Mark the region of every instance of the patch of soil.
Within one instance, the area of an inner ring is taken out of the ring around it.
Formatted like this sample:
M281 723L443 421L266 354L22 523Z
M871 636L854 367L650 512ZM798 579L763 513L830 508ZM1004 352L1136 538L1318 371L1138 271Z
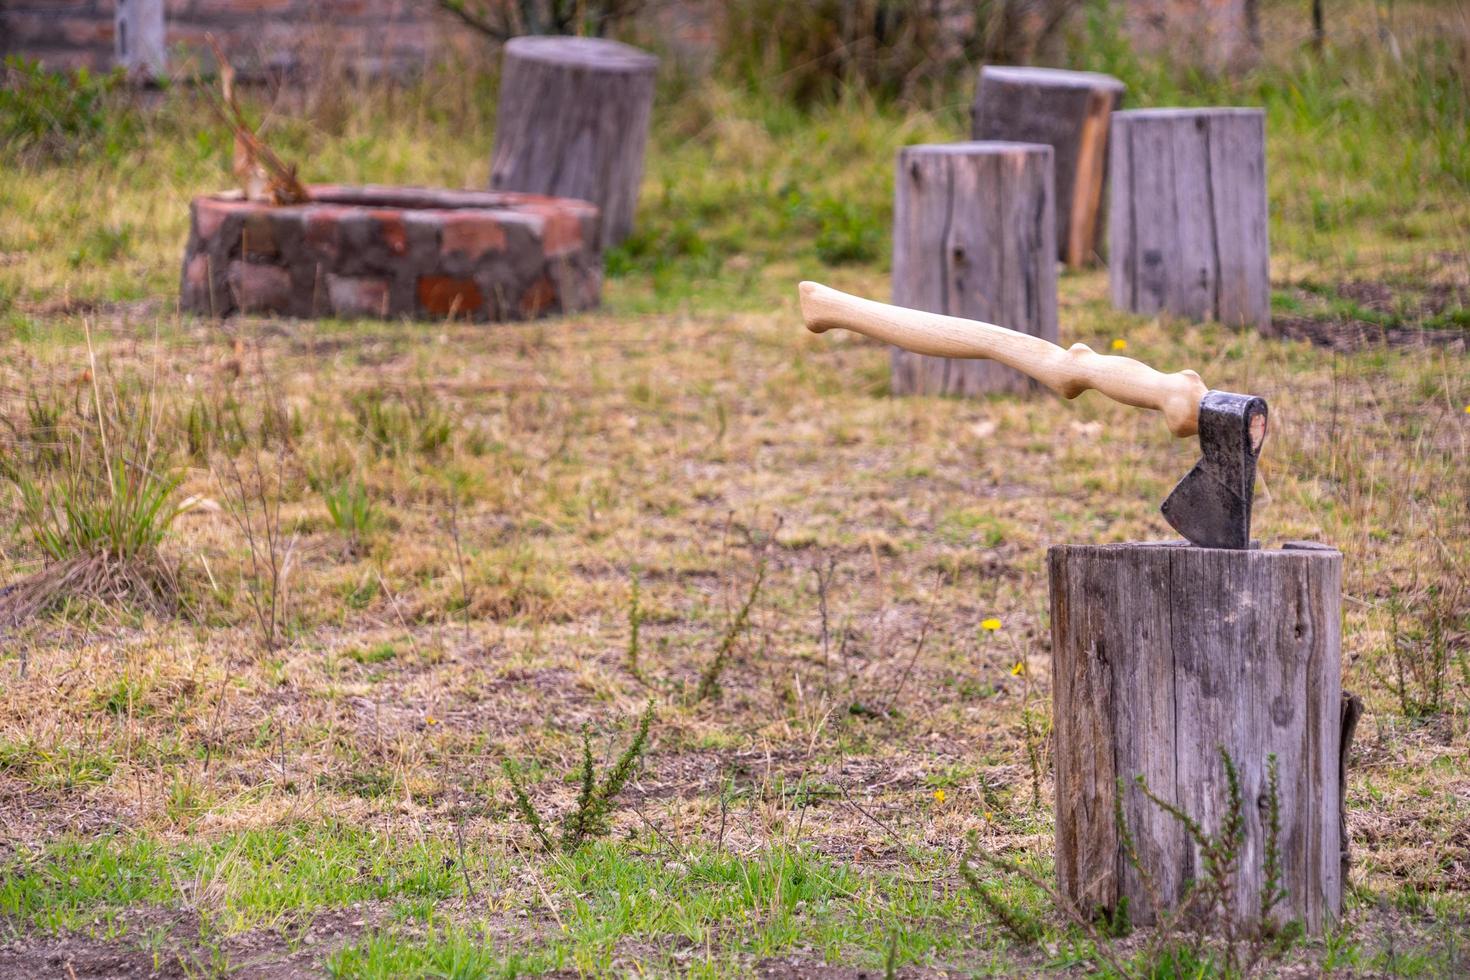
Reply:
M1316 345L1338 351L1349 352L1375 345L1394 347L1432 347L1459 350L1466 350L1468 334L1457 330L1404 327L1388 327L1361 320L1323 319L1299 316L1279 316L1274 316L1267 330L1267 335L1284 339L1306 340Z
M1268 335L1286 339L1307 340L1316 345L1345 352L1375 345L1394 347L1431 347L1464 350L1470 338L1470 332L1451 328L1423 328L1412 324L1470 306L1470 292L1462 285L1444 282L1431 282L1411 287L1399 286L1380 280L1346 280L1332 286L1332 293L1362 310L1392 318L1395 322L1388 325L1358 318L1335 315L1276 315L1267 329Z

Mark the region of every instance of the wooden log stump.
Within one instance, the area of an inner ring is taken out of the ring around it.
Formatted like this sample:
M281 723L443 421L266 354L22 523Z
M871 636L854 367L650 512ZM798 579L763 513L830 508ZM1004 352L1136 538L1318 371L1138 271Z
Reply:
M165 0L114 0L114 35L115 61L131 78L142 79L162 78L167 75L166 18Z
M1115 910L1124 898L1133 923L1152 924L1156 915L1147 884L1127 857L1114 814L1120 779L1124 787L1122 811L1138 857L1165 909L1180 903L1188 880L1204 878L1201 856L1180 822L1146 799L1133 780L1142 774L1153 792L1197 821L1208 834L1218 833L1228 806L1226 772L1218 749L1223 746L1239 771L1244 832L1235 883L1235 921L1248 925L1259 909L1269 818L1267 755L1277 756L1282 900L1273 917L1279 922L1296 918L1315 933L1340 914L1342 897L1341 797L1340 610L1341 554L1320 546L1288 546L1283 550L1230 551L1171 544L1054 547L1049 551L1053 652L1057 875L1061 892L1085 910Z
M1143 314L1165 312L1196 320L1215 320L1233 326L1270 327L1270 298L1264 114L1260 109L1212 108L1131 110L1113 114L1109 219L1109 265L1113 307Z
M1052 149L1047 145L998 142L908 146L900 151L897 167L892 272L892 302L909 308L982 320L1055 341L1058 335ZM987 360L964 360L925 356L893 348L891 391L896 395L921 394L977 396L1004 391L1031 391L1037 384L1014 370Z
M981 71L972 110L972 138L979 140L1003 140L1048 144L1054 148L1056 233L1059 259L1077 268L1094 261L1099 243L1110 116L1121 103L1126 88L1118 79L1099 73L1043 68L984 66Z
M618 243L632 231L653 102L657 58L636 48L610 40L570 37L530 36L514 38L505 45L495 144L491 168L491 188L587 200L599 206L602 218L601 242L604 247Z

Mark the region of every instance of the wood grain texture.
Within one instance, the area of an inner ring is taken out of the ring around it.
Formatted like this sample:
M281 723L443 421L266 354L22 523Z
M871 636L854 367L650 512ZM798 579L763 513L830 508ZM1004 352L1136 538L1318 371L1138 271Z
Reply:
M114 44L116 64L132 76L161 77L167 75L166 14L165 0L114 0Z
M899 306L990 322L1054 342L1058 336L1052 150L1046 145L988 142L905 147L897 162L893 248L893 302ZM978 397L995 391L1030 391L1034 382L1011 368L986 360L959 361L925 356L896 348L892 356L892 393L897 394L938 394Z
M1110 167L1113 177L1108 215L1110 287L1114 307L1145 315L1165 312L1195 320L1216 320L1234 326L1268 327L1270 322L1269 246L1267 220L1264 113L1256 108L1133 110L1113 113Z
M1219 747L1227 749L1239 770L1246 828L1236 882L1239 919L1247 922L1259 906L1268 813L1267 757L1275 753L1279 767L1280 845L1287 898L1277 912L1281 921L1298 917L1314 933L1341 911L1340 772L1340 554L1330 549L1225 551L1168 544L1129 544L1108 546L1058 546L1050 550L1055 731L1057 872L1062 892L1085 907L1113 909L1126 896L1133 921L1147 924L1155 919L1150 893L1123 853L1113 813L1119 778L1125 782L1124 817L1163 906L1176 903L1188 881L1200 874L1201 859L1177 822L1144 798L1131 781L1142 773L1155 793L1192 815L1209 832L1218 831L1228 797Z
M601 208L601 243L604 248L622 241L632 231L651 115L657 59L643 51L615 41L572 37L517 37L505 44L496 134L491 167L491 188L583 199Z
M1127 356L1098 354L1081 342L1064 349L1048 340L986 322L937 314L864 299L808 280L799 285L800 304L807 329L819 334L835 328L850 330L928 358L985 358L1016 369L1064 398L1073 399L1086 390L1096 390L1123 404L1160 411L1172 434L1183 437L1198 433L1199 403L1208 390L1196 371L1186 370L1165 374Z
M1071 266L1084 266L1096 258L1106 172L1110 114L1121 104L1126 87L1118 80L1105 74L1044 68L985 66L981 69L972 109L972 137L977 140L997 140L1048 144L1054 149L1056 235L1059 258Z

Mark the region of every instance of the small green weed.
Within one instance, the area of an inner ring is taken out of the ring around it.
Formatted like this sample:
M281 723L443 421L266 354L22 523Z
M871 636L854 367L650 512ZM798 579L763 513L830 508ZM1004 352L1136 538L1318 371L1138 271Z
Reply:
M366 486L359 481L350 481L334 487L324 488L321 492L323 501L335 528L347 538L354 553L361 549L366 538L382 524L382 516L377 505L368 493Z
M609 819L614 801L632 776L645 751L654 714L654 702L650 700L639 720L633 737L618 760L599 782L596 777L591 748L590 729L583 730L583 760L578 775L580 790L575 808L562 818L559 849L563 853L573 853L589 841L605 835L609 829ZM558 849L522 784L519 769L508 759L503 762L503 769L510 782L516 808L544 851L554 854Z

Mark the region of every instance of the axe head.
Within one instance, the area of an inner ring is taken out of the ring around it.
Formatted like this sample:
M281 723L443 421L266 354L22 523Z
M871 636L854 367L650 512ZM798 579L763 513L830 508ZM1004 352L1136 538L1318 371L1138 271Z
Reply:
M1199 402L1198 432L1203 456L1164 501L1161 510L1168 523L1195 546L1228 549L1249 548L1251 512L1256 463L1267 428L1267 404L1261 397L1209 390Z

